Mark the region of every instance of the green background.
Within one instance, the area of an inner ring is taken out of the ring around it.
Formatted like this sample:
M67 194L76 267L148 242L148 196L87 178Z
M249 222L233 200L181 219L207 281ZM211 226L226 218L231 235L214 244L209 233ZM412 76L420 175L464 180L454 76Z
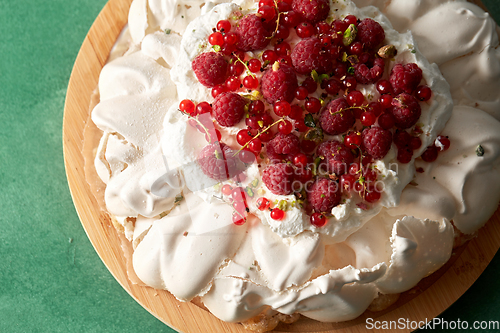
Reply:
M134 301L113 278L102 263L88 240L75 211L67 185L62 154L62 123L65 94L72 67L81 44L92 23L106 2L105 0L0 0L0 332L173 332ZM462 298L441 316L446 320L500 320L500 257L497 255L485 272ZM484 0L499 22L500 6L498 0Z

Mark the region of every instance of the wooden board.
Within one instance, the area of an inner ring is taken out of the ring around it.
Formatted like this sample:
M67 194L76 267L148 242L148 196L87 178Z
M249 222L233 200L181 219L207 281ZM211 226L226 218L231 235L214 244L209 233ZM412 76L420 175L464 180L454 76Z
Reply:
M84 145L84 132L95 130L89 122L89 106L98 81L99 74L117 37L126 23L129 5L133 0L110 0L97 18L84 41L75 63L68 87L63 124L63 139L64 157L68 181L75 206L83 226L91 242L104 263L123 288L146 309L162 321L174 329L184 332L248 332L241 325L222 322L205 310L195 304L179 302L168 292L140 286L132 283L127 277L126 261L123 255L120 238L95 196L96 186L87 182L85 174ZM385 311L373 313L368 311L356 320L337 324L316 322L304 318L292 325L281 325L273 332L325 332L333 330L337 332L365 332L365 318L390 321L405 318L412 321L419 321L435 317L450 306L469 288L484 270L500 246L500 212L497 211L491 221L479 232L479 236L456 250L449 263L430 277L423 280L416 287L402 295L396 304Z

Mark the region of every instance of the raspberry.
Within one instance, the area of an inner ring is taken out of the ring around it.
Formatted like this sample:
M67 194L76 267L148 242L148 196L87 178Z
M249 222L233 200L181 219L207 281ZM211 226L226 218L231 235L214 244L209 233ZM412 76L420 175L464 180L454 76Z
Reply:
M274 155L271 157L283 158L283 159L287 157L287 155L294 155L299 152L300 148L300 141L298 137L293 134L287 134L277 133L275 137L267 143L267 149L268 155Z
M263 96L268 103L273 104L278 101L282 100L291 103L295 96L295 92L298 86L298 83L296 75L291 67L284 65L273 65L273 67L268 69L261 78L261 88Z
M286 163L279 163L277 164L269 165L263 172L262 180L266 186L273 194L280 195L288 195L292 193L292 186L294 170L290 164Z
M375 159L382 159L387 154L391 147L392 141L392 135L389 130L385 130L380 127L372 127L370 128L366 128L362 133L363 145L364 149L369 155Z
M327 19L330 10L329 1L327 0L293 0L292 7L293 11L299 14L306 20L312 23L315 23Z
M400 64L396 64L393 68L391 72L389 80L393 88L395 94L399 94L405 92L408 94L412 94L419 84L422 79L422 71L417 64L413 63L409 63L404 65Z
M322 111L319 118L320 124L324 132L328 134L333 135L341 134L345 132L351 128L354 124L356 120L348 103L344 98L339 98L330 102Z
M242 119L245 112L245 107L247 103L246 99L238 94L231 92L225 92L218 95L215 99L212 106L212 114L213 116L221 126L228 127L236 125Z
M384 30L381 25L377 22L370 18L366 18L359 23L357 27L357 38L363 45L366 50L372 50L374 49L383 42L385 38L385 34Z
M316 70L320 74L332 72L333 68L333 62L329 53L325 49L319 38L311 37L301 41L296 45L291 54L292 62L295 71L301 74L309 74L312 70Z
M365 64L361 63L354 65L354 74L357 81L362 84L369 84L374 83L379 80L382 76L384 72L385 66L385 61L381 58L377 58L372 61Z
M238 42L237 46L239 50L244 51L253 51L263 49L269 44L270 39L266 38L269 34L269 33L265 28L261 19L261 18L254 14L248 14L241 19L238 23L236 29L236 33L238 36Z
M348 169L350 165L354 160L354 157L350 149L338 141L332 140L330 141L326 141L322 143L318 146L317 154L325 158L325 161L329 172L332 172L339 176L345 173Z
M421 113L421 108L419 103L415 97L406 93L402 93L392 99L392 106L393 106L390 110L395 119L395 123L396 127L403 129L409 128L415 125L420 117Z
M237 161L234 155L234 151L228 146L223 143L217 143L210 144L204 147L198 156L198 162L204 174L213 179L219 181L225 180L234 176L237 172Z
M333 207L337 206L340 202L341 198L341 194L339 186L337 182L330 179L323 178L319 178L314 182L308 190L308 199L313 209L317 212L323 213L321 212L329 213Z
M192 67L195 74L199 82L203 85L207 87L214 87L225 82L227 76L228 70L228 64L223 55L219 53L213 52L204 52L197 56L192 62Z

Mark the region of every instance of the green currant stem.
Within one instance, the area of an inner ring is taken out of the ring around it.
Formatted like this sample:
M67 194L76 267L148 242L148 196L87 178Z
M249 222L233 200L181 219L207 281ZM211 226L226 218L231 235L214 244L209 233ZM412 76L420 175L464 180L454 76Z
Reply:
M247 63L243 61L238 57L236 57L237 61L241 62L244 66L248 75L253 76L251 77L256 78L256 75L250 71Z
M332 115L342 113L344 111L348 110L352 110L357 109L366 110L367 106L354 106L346 108L345 108L335 112L331 112L330 110L330 114Z
M275 125L285 120L283 119L285 118L280 118L272 124L268 126L254 137L242 146L233 156L235 156L244 149L245 149L252 140L257 138L262 134L266 132Z
M278 1L274 0L275 8L278 15L276 22L276 27L274 31L270 37L266 37L266 39L270 39L274 38L277 32L279 26L281 14L281 12L279 12L277 2Z

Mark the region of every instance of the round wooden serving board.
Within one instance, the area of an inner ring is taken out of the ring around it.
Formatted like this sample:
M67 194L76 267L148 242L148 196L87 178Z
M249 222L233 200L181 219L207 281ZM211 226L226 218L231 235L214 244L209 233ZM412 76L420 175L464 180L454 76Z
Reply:
M110 0L97 18L84 41L75 63L68 87L63 124L63 138L64 156L68 182L75 206L83 226L92 244L109 270L120 284L146 309L170 327L182 332L248 332L241 325L222 322L202 308L192 303L180 303L168 292L132 284L127 276L126 261L122 251L120 238L107 215L101 208L94 191L86 180L84 153L84 131L89 122L89 107L93 93L97 85L99 74L108 57L111 49L127 20L128 11L132 0ZM273 332L325 332L334 330L338 332L365 332L365 318L375 318L380 321L396 321L401 317L415 322L429 320L444 311L464 293L482 273L500 246L500 211L497 211L490 222L480 231L478 237L456 249L449 263L437 272L422 281L413 289L401 295L400 299L387 310L380 312L367 311L360 317L352 321L341 323L320 323L303 318L292 325L281 325Z

